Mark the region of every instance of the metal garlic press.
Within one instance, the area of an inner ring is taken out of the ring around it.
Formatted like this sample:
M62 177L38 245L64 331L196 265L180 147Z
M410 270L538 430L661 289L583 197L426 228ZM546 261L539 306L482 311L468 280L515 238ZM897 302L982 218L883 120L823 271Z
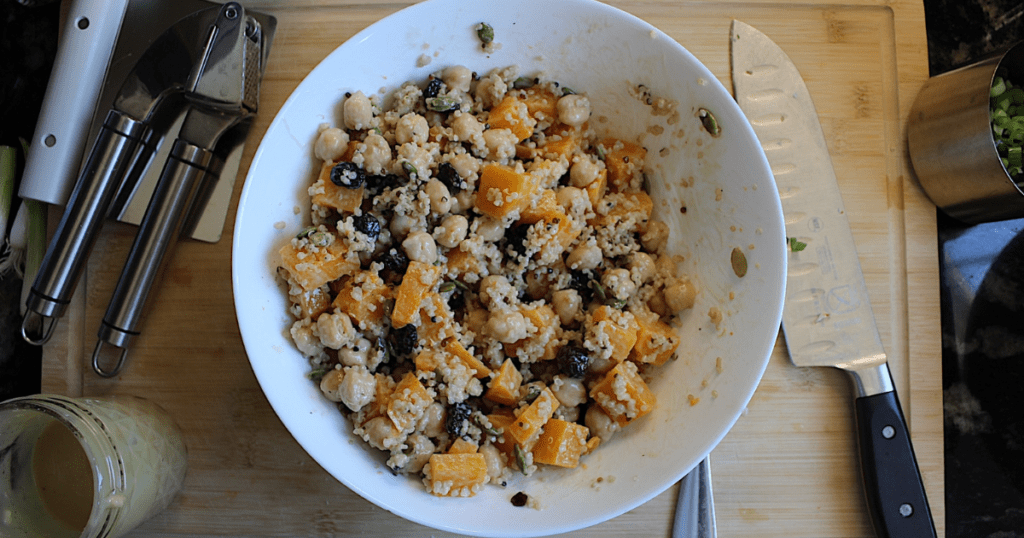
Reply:
M257 113L259 91L275 20L262 14L248 14L236 1L201 10L180 20L154 41L136 63L122 85L100 129L27 298L21 333L25 340L38 346L48 341L58 320L66 310L91 250L115 200L131 196L162 143L172 143L98 333L99 340L91 358L94 370L103 377L115 376L124 364L131 340L137 336L147 297L190 215L201 209L216 185L223 162L221 147L239 144L236 139ZM105 343L122 349L110 368L104 352ZM171 142L168 130L183 115L175 140Z

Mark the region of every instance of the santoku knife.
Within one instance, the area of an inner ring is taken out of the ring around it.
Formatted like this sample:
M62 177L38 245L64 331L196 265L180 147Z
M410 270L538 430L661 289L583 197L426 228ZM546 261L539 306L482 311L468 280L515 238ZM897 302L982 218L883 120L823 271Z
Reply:
M774 173L786 219L789 256L787 288L783 314L783 330L792 361L798 366L831 366L845 370L852 376L857 394L855 404L864 488L877 535L896 538L933 537L936 533L908 431L887 364L887 358L876 327L853 238L817 113L801 75L783 50L761 32L740 21L733 21L731 35L733 84L737 102L754 128Z

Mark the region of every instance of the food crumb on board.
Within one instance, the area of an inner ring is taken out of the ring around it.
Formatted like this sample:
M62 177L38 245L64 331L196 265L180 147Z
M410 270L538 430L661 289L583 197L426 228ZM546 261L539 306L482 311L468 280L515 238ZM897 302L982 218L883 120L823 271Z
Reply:
M278 230L283 230L286 226L286 225L284 221L279 221L274 223L274 228Z

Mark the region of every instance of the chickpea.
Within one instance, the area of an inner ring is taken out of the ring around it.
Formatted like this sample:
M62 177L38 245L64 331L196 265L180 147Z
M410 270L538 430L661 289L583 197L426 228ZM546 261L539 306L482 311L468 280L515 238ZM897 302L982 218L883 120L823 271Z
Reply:
M469 91L473 76L472 71L467 67L460 65L446 67L442 73L441 77L443 81L449 89L465 93Z
M348 315L342 312L328 313L325 312L318 317L316 331L323 345L332 349L340 349L352 339L355 335L355 331L351 320Z
M517 310L507 309L492 311L485 327L485 333L503 343L512 343L527 337L529 324L521 312Z
M436 448L433 442L425 435L413 433L406 440L408 461L402 468L402 473L419 473L425 465Z
M373 447L382 450L389 450L394 441L393 439L397 436L398 432L388 415L375 417L366 422L362 427L363 432L362 436L365 441Z
M584 190L574 187L563 187L556 192L556 201L558 205L565 209L566 213L581 221L585 220L585 215L592 208L589 196Z
M476 96L482 103L485 108L491 108L501 101L508 89L506 82L497 73L493 73L482 78L478 83L475 92Z
M351 367L344 368L345 375L339 388L341 400L351 411L356 412L374 400L376 388L376 379L372 373L366 368L361 366Z
M317 158L324 161L337 162L347 149L349 142L349 134L340 128L327 128L320 131L315 144L314 152Z
M592 270L597 268L603 262L603 255L601 249L593 243L587 243L578 246L570 252L566 260L566 264L570 269L579 270Z
M468 142L476 144L478 140L482 142L483 138L483 126L474 115L467 113L463 113L455 112L454 118L451 122L452 131L457 140L461 142Z
M582 311L582 299L579 293L575 289L556 290L552 295L552 304L556 313L559 317L561 324L565 326L572 324Z
M434 237L436 242L447 248L456 248L466 237L469 224L467 218L461 215L450 215L442 221L441 225L435 228L434 233Z
M424 435L435 438L441 435L445 429L445 410L444 405L439 402L435 401L427 406L416 430L422 431Z
M601 277L601 283L607 293L619 300L628 300L636 291L637 287L631 278L628 270L620 268L616 268L605 272Z
M612 438L619 428L618 424L602 410L597 406L592 406L587 409L584 421L585 425L590 429L591 434L600 437L602 443L607 442Z
M353 162L361 163L368 174L384 174L392 159L391 148L386 139L379 135L375 134L371 134L366 137L364 141L357 146L356 154L353 158Z
M432 179L424 185L424 191L429 195L431 211L437 215L444 215L449 212L453 202L453 199L447 187L440 181L436 179Z
M573 378L560 374L555 376L551 385L552 391L560 403L566 407L575 407L586 402L587 398L587 390L582 380Z
M636 283L641 285L649 282L653 279L657 272L655 263L651 256L643 252L634 252L630 257L627 267L630 271L631 275Z
M588 158L580 158L577 162L573 164L570 170L570 184L575 187L581 188L590 185L593 181L597 180L601 171L602 167L594 161Z
M372 106L367 96L361 91L357 91L349 96L344 102L343 109L344 124L348 129L359 130L370 128L373 117Z
M373 346L368 339L360 337L339 349L338 356L341 363L346 366L368 366L370 352Z
M645 232L641 236L641 243L649 252L660 252L667 242L669 234L669 229L667 225L660 221L650 221Z
M557 108L559 121L570 126L579 127L588 121L590 116L590 104L589 100L586 96L575 94L569 94L560 98L557 103Z
M309 357L318 357L324 354L323 345L318 336L314 333L312 324L306 319L295 321L290 330L290 334L298 349L305 355Z
M563 405L558 407L555 412L555 416L567 422L578 422L580 411L580 407L567 407Z
M501 275L488 275L482 279L479 285L479 297L484 306L490 310L494 310L503 305L510 303L510 299L516 295L515 290L506 277Z
M471 184L471 180L475 180L480 169L480 160L468 153L462 153L451 158L449 162L458 174L460 178Z
M488 477L493 480L500 477L505 467L504 461L499 450L493 445L488 443L479 448L479 452L484 455Z
M485 242L499 242L504 236L504 227L500 220L490 217L482 217L475 220L474 225L476 228L475 233L481 237Z
M485 145L488 151L488 157L493 160L504 160L515 156L515 146L519 141L510 129L488 129L483 132L483 137Z
M411 112L402 116L398 122L395 129L395 139L398 144L414 143L422 145L427 142L429 131L429 126L424 116Z
M327 399L333 402L341 402L342 398L340 389L345 376L343 370L332 369L322 377L319 386L321 391Z
M665 288L664 297L667 306L672 312L677 314L694 306L696 293L696 288L687 278Z
M398 213L393 216L389 228L394 237L406 237L418 223L417 219L410 216Z
M418 261L425 264L433 264L437 259L437 248L433 238L427 232L418 231L410 233L406 239L402 242L402 246L406 254L410 261Z

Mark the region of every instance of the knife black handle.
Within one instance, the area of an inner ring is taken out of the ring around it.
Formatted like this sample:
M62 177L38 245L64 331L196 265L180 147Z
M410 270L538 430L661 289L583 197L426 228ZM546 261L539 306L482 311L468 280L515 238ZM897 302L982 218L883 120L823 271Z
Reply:
M881 538L903 538L936 537L936 532L906 423L895 390L856 399L856 412L863 479L869 507L876 533Z

